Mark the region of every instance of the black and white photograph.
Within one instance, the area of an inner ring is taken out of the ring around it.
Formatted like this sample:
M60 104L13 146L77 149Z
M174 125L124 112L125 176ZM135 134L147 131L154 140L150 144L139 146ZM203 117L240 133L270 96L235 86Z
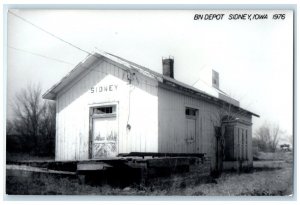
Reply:
M6 106L5 171L5 194L9 196L20 195L86 195L109 196L193 196L196 201L205 196L281 196L288 200L295 195L294 95L294 32L295 10L287 6L258 9L237 9L204 8L199 7L180 9L68 9L8 8L5 14L6 26L6 40L3 47L7 55L5 95Z

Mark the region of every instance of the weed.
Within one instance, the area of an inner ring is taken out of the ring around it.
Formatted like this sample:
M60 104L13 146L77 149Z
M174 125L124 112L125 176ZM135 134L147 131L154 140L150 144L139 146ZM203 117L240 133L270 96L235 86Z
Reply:
M193 172L173 175L170 177L161 177L150 179L148 184L141 184L137 183L133 184L126 189L117 188L107 185L92 186L87 184L80 184L78 180L75 176L71 177L63 176L57 177L57 175L45 174L38 174L30 176L20 173L21 174L9 173L12 171L7 169L6 194L30 195L34 194L45 195L120 195L177 195L200 196L204 195L219 196L236 195L259 196L274 196L289 195L293 193L292 187L293 183L292 173L293 169L291 163L282 162L278 163L273 161L258 161L254 163L254 172L238 174L234 172L223 173L220 177L216 179L209 177L201 177L198 172Z

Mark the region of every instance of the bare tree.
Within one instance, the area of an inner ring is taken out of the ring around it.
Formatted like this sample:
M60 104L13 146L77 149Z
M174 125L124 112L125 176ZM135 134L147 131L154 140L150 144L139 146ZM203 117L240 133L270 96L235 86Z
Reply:
M33 85L31 84L26 87L16 94L12 107L14 113L14 117L12 121L14 131L23 138L26 139L26 145L30 152L33 153L38 154L42 151L47 151L49 145L51 147L53 146L51 144L55 135L55 105L56 104L44 101L41 97L41 85Z
M7 119L6 126L6 131L7 135L9 135L13 134L14 130L14 126L12 121L8 120Z
M241 109L237 107L236 107L232 104L231 103L223 102L219 107L217 111L214 115L211 116L211 121L213 125L214 126L221 127L224 123L224 122L238 119L239 116L245 114L245 112Z
M271 129L270 132L271 136L270 147L272 151L276 151L276 149L277 149L280 138L280 135L282 132L280 129L278 124L276 125L274 125L269 128Z
M275 124L271 124L266 122L257 130L256 129L255 136L256 140L254 141L256 142L259 149L263 151L270 151L275 152L278 146L281 134L283 133L280 129L279 125Z
M40 119L39 132L40 136L38 139L38 144L43 145L44 152L48 153L53 155L55 147L54 146L55 135L56 117L56 106L54 101L46 101L43 106L44 106L43 112L41 114Z
M293 144L293 135L286 135L286 137L288 141L292 146Z

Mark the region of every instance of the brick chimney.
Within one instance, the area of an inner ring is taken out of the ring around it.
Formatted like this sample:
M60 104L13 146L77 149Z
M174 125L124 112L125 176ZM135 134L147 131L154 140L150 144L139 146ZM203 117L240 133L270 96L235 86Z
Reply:
M164 58L162 59L163 69L163 75L167 76L171 78L174 78L174 58L169 57L169 58L164 59Z

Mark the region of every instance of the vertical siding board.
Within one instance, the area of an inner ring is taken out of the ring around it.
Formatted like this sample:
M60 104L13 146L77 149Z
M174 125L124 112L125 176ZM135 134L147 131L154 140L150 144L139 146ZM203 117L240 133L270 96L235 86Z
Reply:
M62 116L61 122L63 126L61 140L61 158L63 161L65 156L64 155L65 144L64 146L65 138L64 140L65 136L65 114L64 110L63 111L61 114L61 118ZM64 109L64 108L65 106L65 100L63 96L62 99L62 109Z
M60 136L60 130L58 129L60 122L59 112L60 108L60 102L59 98L57 98L56 105L56 124L55 141L55 160L59 160L60 153L59 148L60 150L60 142L59 144Z
M173 141L174 143L175 131L175 126L173 125L176 125L174 121L176 121L174 120L178 118L176 117L180 117L180 115L178 116L175 117L177 118L171 118L169 122L171 125L171 130L172 132L169 141ZM176 95L172 96L174 95L171 95L172 101L172 105L171 110L172 108L172 113L176 113L177 109L176 111L176 103L175 101ZM173 148L173 143L168 143L169 147L169 152L172 152L173 151L172 146ZM179 101L181 100L179 97Z
M73 160L73 154L74 156L73 147L73 133L74 129L72 125L73 124L73 120L72 118L73 112L72 114L73 109L72 104L70 104L70 103L72 99L72 95L74 91L73 89L71 92L68 92L68 96L67 101L68 105L70 105L69 108L70 111L67 117L68 117L67 124L68 122L68 133L67 138L68 152L67 151L68 157L66 158ZM68 142L72 142L70 143L68 143ZM76 87L75 88L76 90Z
M65 133L66 129L66 124L65 113L65 109L62 115L63 119L63 130L62 145L62 151L61 149L62 153L62 160L65 160L65 154L64 150L66 150L65 144L65 140L66 132ZM65 97L63 97L63 107L66 107L66 104Z
M71 92L69 92L68 104L70 104L70 109L71 111L69 116L68 117L69 131L69 135L67 136L71 142L72 143L68 143L69 145L70 152L68 152L69 156L68 159L74 160L74 134L73 134L75 129L73 125L74 125L74 120L73 116L74 112L73 104L71 104L71 103L73 99L74 90L77 90L75 85Z
M71 143L67 143L69 147L69 152L67 152L68 156L67 158L73 160L74 152L73 150L74 138L73 134L74 130L73 125L72 127L73 121L73 111L72 107L73 108L71 104L70 103L72 99L72 96L73 92L69 92L69 96L67 100L68 100L68 104L70 104L70 111L68 117L68 130L69 134L67 135L68 141L71 141Z
M72 143L73 141L72 146L72 159L76 160L76 142L78 130L76 124L76 122L78 118L74 116L74 112L72 112L72 116L71 114L73 120L72 121L73 123L71 125L73 129L72 130ZM74 91L72 92L71 93L71 98L70 102L74 101L74 97L78 88L78 83L75 87ZM74 109L73 109L74 111L76 110Z
M68 149L68 147L66 143L67 142L67 138L68 132L67 133L68 127L67 121L68 123L68 121L66 112L68 111L67 102L67 97L68 93L64 96L63 101L64 99L64 112L63 117L64 115L64 132L63 145L64 147L62 151L63 153L63 159L66 160L67 156L66 157L66 152Z
M162 147L160 149L161 152L164 152L165 144L165 138L166 138L168 133L165 132L168 121L168 119L165 114L166 114L168 107L164 106L167 104L166 99L166 97L161 97L167 94L164 93L164 90L159 88L159 94L158 98L159 102L158 101L159 109L158 111L160 123L160 132L159 136L160 140L160 145L158 146Z
M65 150L66 156L67 159L71 159L72 160L73 151L72 148L72 142L73 144L72 135L73 127L69 124L71 124L72 114L72 105L69 104L71 95L72 92L68 92L66 100L67 106L68 104L68 109L69 111L67 115L67 119L66 124L67 122L67 126L66 133L67 131L66 139L65 144L66 142L67 150Z
M125 124L125 122L124 124L122 119L123 115L123 112L120 111L123 110L123 103L122 101L120 102L119 103L118 111L119 115L119 142L120 146L119 147L121 148L120 152L122 153L126 153L126 145L124 139L125 134L124 130L126 125ZM119 78L120 76L120 71L119 73ZM123 125L125 126L121 126L122 125Z
M66 126L65 129L65 140L64 145L65 143L66 149L64 150L65 158L65 159L69 159L69 153L71 152L70 148L70 144L73 142L70 140L70 130L71 132L69 124L70 123L69 119L70 121L70 107L68 104L69 97L70 96L70 92L69 91L66 95L65 101L66 105L68 105L67 107L68 108L66 108L68 112L66 112L68 113L64 115L66 116L65 119Z
M57 139L56 150L58 154L55 157L56 160L60 160L61 152L61 134L62 136L60 126L62 124L61 121L61 111L60 113L61 107L61 98L58 97L57 99L58 105L57 115L58 117L58 124L56 126L56 135Z
M81 152L82 142L82 131L85 130L85 120L83 120L83 122L80 122L79 118L80 119L85 119L82 116L82 115L84 111L84 109L79 115L77 119L78 119L77 123L76 124L78 125L76 125L78 129L77 135L77 139L76 144L77 144L76 149L76 160L80 160L82 158L82 154L84 154ZM82 93L83 91L83 87L86 87L86 81L89 77L91 75L88 75L82 80L82 84L79 84L79 89L80 89L79 93ZM82 105L82 99L79 99L79 103L78 101L80 107L84 107ZM81 130L80 128L80 124L82 123L82 128Z
M250 128L248 128L248 134L249 132L248 137L248 151L249 161L252 165L253 161L252 148L252 129ZM252 123L252 119L250 119L251 121Z
M76 126L77 126L77 130L78 130L76 134L77 140L77 144L76 148L77 154L77 159L75 160L80 160L81 158L82 153L81 152L81 146L82 142L81 140L82 132L85 128L85 121L80 122L80 119L85 119L82 117L84 110L84 108L80 113L80 115L78 115ZM80 92L78 93L82 93L83 91L82 87L86 85L86 78L84 78L83 81L83 85L80 84ZM85 107L82 104L82 99L78 99L79 107ZM80 129L80 126L82 126L82 129ZM82 124L82 125L79 124L83 123Z
M79 119L78 125L78 139L79 137L78 144L78 160L84 159L84 154L85 154L83 150L84 143L84 139L82 139L84 134L83 134L85 129L86 131L86 121L84 115L85 111L84 106L83 99L79 99L79 106L83 108L82 112L80 112L79 118L81 119L85 119L81 123ZM88 80L91 81L91 79L90 74L86 76L87 77L83 79L83 82L84 83L80 84L80 92L78 93L83 93L85 87L89 90L87 82ZM80 128L80 124L82 123L82 128ZM92 73L94 72L92 71L89 72Z
M237 159L238 150L237 152L238 147L237 143L238 137L238 128L236 127L234 127L234 159Z
M61 160L64 160L64 151L63 153L64 148L64 144L65 130L65 122L64 109L61 113L62 120L61 124L62 122L62 129L61 144ZM62 110L65 105L64 97L62 97Z
M160 152L161 148L161 137L162 139L161 132L162 127L161 123L161 119L162 118L158 117L158 152ZM161 89L158 89L158 98L161 94ZM162 112L162 110L158 110L158 112ZM158 103L158 109L160 105ZM160 103L160 100L157 102Z
M62 113L60 113L62 112L58 113L59 119L59 124L58 126L57 124L58 134L58 152L59 152L58 156L55 157L59 160L61 160L62 152L62 138L63 136L62 129L60 129L59 125L64 124L63 123ZM61 98L58 98L59 104L59 110L63 109L62 108L62 102Z

